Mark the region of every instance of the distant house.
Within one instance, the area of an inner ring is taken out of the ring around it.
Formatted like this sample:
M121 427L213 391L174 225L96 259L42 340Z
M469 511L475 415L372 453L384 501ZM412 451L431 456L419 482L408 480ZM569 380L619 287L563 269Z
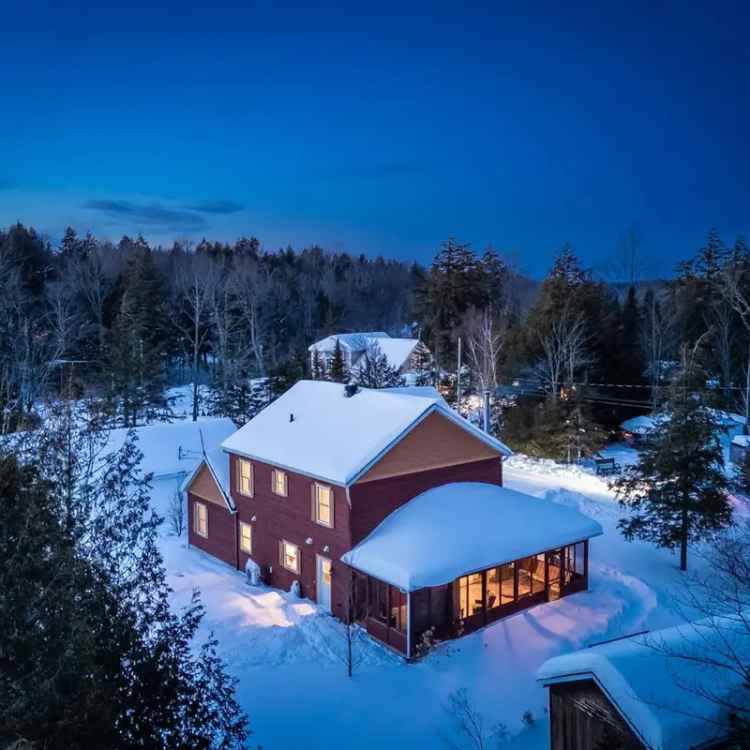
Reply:
M386 357L391 367L405 375L416 371L419 356L429 357L430 353L426 346L416 338L393 338L382 332L362 332L337 334L329 336L309 346L310 364L312 372L315 353L317 350L320 360L325 366L329 366L338 341L341 348L349 372L355 372L369 347L376 343Z
M660 428L669 422L670 417L668 413L661 412L648 415L642 415L621 422L621 429L627 442L636 447L647 443ZM743 433L745 428L745 418L741 415L712 408L711 412L721 433L731 439Z
M217 445L184 484L190 513L189 544L242 571L251 559L268 585L288 589L297 580L303 594L342 620L355 619L374 637L409 658L414 655L423 633L430 631L438 638L456 637L523 609L588 588L589 539L602 533L600 525L569 507L502 488L502 462L510 449L454 412L433 388L358 389L324 381L301 381L221 443L223 456Z
M549 690L551 729L551 750L592 750L609 747L625 750L702 750L730 748L727 739L730 729L729 705L742 705L743 677L740 670L731 666L736 658L745 663L750 659L750 645L742 617L725 620L707 620L606 642L550 659L539 669L538 678Z

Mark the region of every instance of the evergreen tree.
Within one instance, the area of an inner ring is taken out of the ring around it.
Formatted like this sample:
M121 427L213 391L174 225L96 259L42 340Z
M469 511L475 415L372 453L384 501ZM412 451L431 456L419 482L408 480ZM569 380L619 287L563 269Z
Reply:
M434 375L432 367L432 358L427 348L420 343L415 349L413 363L413 368L416 374L416 386L428 386L434 384Z
M750 498L750 451L746 450L743 461L736 466L736 470L733 479L733 485L735 490Z
M643 356L642 337L642 315L639 306L635 286L630 286L620 317L619 341L618 346L620 363L618 369L619 378L617 382L636 385L642 383L646 367Z
M340 342L337 337L333 354L328 371L328 376L330 380L340 383L346 383L350 380L350 375L343 352Z
M124 286L117 313L111 332L108 353L110 381L110 397L115 415L121 416L125 425L136 425L139 418L144 416L148 419L155 410L164 408L163 388L164 384L164 360L163 281L154 263L152 252L147 248L137 252L130 260L124 276Z
M313 380L327 380L325 364L322 359L319 351L316 347L313 351L311 359L311 376Z
M243 747L247 736L246 719L234 699L234 685L216 654L216 641L210 640L195 654L193 643L203 612L196 595L182 615L172 612L164 568L156 543L159 518L149 508L148 480L139 474L141 456L132 434L117 452L106 451L107 437L82 409L69 406L53 411L43 433L22 436L10 455L0 456L0 492L10 512L0 530L0 589L3 593L0 621L5 636L0 655L0 743L4 746L21 738L40 746L73 748L216 748Z
M657 546L680 550L680 569L687 570L688 544L707 538L731 523L731 510L726 497L728 483L723 470L723 455L713 411L707 407L703 391L695 386L706 381L692 359L684 355L683 370L671 388L665 410L669 418L639 452L639 461L613 483L622 507L630 510L630 515L620 521L619 525L627 540L639 538L654 542Z
M377 342L373 342L368 347L357 366L355 376L357 384L363 387L375 389L402 386L404 381L397 368L391 366L386 355L381 350Z

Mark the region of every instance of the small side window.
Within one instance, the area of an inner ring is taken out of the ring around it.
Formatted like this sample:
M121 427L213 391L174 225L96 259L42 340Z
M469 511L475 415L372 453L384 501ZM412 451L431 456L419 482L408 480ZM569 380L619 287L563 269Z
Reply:
M282 539L280 546L280 563L285 569L299 575L301 568L301 555L299 546Z
M237 462L237 485L239 493L247 497L253 497L253 470L252 463L245 459L240 458Z
M240 540L240 549L247 554L252 554L252 527L250 524L243 522L239 522Z
M286 497L288 492L287 475L285 472L277 469L272 469L272 492L279 496Z
M199 502L194 502L194 530L196 534L205 538L208 538L208 514L206 505Z

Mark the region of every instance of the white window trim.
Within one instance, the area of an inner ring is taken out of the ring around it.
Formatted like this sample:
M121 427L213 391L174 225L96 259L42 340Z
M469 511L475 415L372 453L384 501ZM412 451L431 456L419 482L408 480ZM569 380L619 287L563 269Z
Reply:
M239 538L239 542L240 550L246 554L252 555L253 539L253 526L249 523L240 521L239 524L240 529ZM243 536L242 532L243 528L249 529L249 549L246 549L243 545Z
M194 533L203 538L208 538L208 508L203 502L194 501L193 518L193 527ZM201 508L205 515L205 534L200 529L200 514Z
M301 546L293 543L285 539L281 539L281 552L280 556L281 558L280 562L283 568L288 571L300 575L301 573ZM296 568L290 568L286 563L285 545L293 547L297 550L296 558L297 562Z
M277 496L282 497L288 497L288 477L287 473L279 469L272 469L271 485L272 493ZM284 489L283 493L278 492L276 485L276 479L280 474L283 478L283 485Z
M334 501L335 501L333 489L330 485L315 482L313 486L314 500L314 519L315 523L327 528L334 528L335 521L334 514ZM319 488L327 490L329 495L329 501L330 523L320 520L319 511L319 497L318 492Z
M254 493L254 468L253 464L250 460L243 458L238 458L237 463L237 491L241 496L253 498ZM246 464L249 468L249 492L247 493L242 490L242 467Z

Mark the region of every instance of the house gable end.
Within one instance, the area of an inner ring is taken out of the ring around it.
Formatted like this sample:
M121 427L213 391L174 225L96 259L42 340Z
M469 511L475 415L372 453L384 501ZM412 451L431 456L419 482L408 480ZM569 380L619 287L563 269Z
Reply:
M381 479L494 458L500 458L503 454L443 415L438 411L433 411L420 421L397 442L372 466L357 480L357 484Z
M201 466L186 488L188 492L198 498L222 507L226 509L227 505L223 493L208 466L203 462Z

